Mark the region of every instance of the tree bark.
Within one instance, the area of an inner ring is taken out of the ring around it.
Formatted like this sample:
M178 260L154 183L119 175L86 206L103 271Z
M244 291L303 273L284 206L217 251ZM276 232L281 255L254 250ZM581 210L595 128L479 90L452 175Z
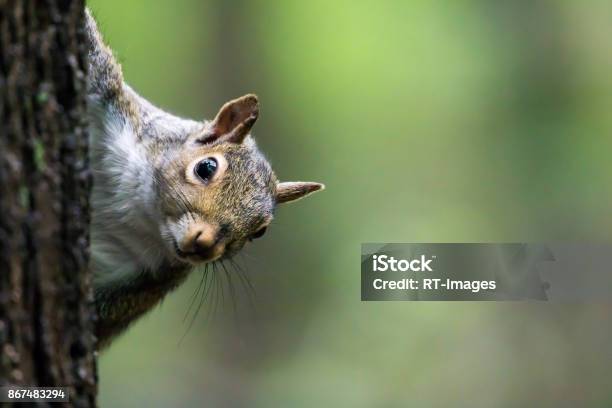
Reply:
M93 335L94 311L88 262L89 194L91 179L88 166L88 145L86 119L86 53L83 27L84 5L83 0L0 0L0 183L0 385L69 387L71 406L94 406L96 390L95 340Z

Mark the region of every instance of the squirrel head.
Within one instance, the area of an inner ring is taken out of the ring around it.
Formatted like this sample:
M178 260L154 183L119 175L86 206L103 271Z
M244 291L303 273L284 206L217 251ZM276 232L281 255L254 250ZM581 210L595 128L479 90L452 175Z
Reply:
M248 241L261 237L272 220L274 210L277 205L294 201L324 188L322 184L311 182L278 182L268 162L258 149L249 132L260 114L257 96L250 94L226 103L211 122L206 123L202 130L186 139L176 152L155 168L162 217L161 233L170 251L178 261L193 264L208 262L224 257L230 257L242 248Z

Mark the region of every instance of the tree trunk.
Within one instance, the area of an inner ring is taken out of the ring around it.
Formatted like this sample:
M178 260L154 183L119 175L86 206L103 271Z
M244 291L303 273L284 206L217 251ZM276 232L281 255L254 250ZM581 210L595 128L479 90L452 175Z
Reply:
M84 5L82 0L0 0L0 187L0 385L39 386L60 386L69 388L70 404L76 406L95 406L96 380L93 328L94 311L88 267L89 192L88 147L85 104L86 82L86 53L83 27Z

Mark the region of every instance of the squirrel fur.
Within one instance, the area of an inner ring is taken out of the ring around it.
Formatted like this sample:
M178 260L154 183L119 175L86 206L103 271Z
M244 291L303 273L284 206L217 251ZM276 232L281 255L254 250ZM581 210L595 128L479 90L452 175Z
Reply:
M92 194L91 257L95 301L98 318L96 326L99 348L106 346L132 323L158 303L170 291L178 286L196 266L233 256L251 239L262 235L272 218L276 205L296 200L325 187L321 184L312 182L279 182L266 159L260 152L250 131L259 114L259 104L256 95L246 95L225 104L213 120L192 120L176 117L156 107L140 96L124 82L121 68L110 49L104 42L90 11L86 10L85 26L89 59L88 106L90 137L90 155L94 181Z

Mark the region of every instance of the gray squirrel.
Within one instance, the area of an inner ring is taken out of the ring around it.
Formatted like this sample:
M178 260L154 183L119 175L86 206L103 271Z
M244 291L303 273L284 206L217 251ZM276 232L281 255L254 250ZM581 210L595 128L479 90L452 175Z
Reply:
M272 220L274 208L280 204L297 200L324 188L323 184L311 182L279 182L266 159L259 151L250 131L258 117L259 107L257 96L250 94L224 104L213 120L194 121L176 117L154 106L135 92L124 82L121 69L109 47L105 45L90 11L86 10L85 26L89 59L88 110L90 125L90 155L94 181L92 194L91 261L95 301L98 318L96 326L99 348L105 347L134 321L152 308L170 291L182 283L195 266L230 257L240 251L247 241L262 236Z

